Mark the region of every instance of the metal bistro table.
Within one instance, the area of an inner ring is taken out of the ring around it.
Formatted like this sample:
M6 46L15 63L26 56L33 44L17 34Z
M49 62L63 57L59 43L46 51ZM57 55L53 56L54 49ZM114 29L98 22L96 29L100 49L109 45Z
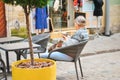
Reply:
M22 55L22 51L25 50L29 49L29 43L27 42L18 42L16 43L2 44L0 44L0 49L4 50L6 54L6 58L7 70L8 74L10 72L9 63L9 53L8 55L9 51L14 51L15 52L17 56L17 60L20 60L20 56ZM41 46L33 43L33 48L37 48ZM25 54L25 53L24 52L24 54Z
M21 41L25 39L23 38L17 37L13 36L15 37L8 37L0 38L0 44L9 43L11 43Z

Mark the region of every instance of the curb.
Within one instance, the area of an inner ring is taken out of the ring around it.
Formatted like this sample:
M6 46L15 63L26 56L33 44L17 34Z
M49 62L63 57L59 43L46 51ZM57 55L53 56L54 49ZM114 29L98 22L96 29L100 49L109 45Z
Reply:
M120 51L120 49L111 49L113 50L108 50L98 51L95 53L88 53L90 52L79 55L82 57L95 55L100 54L108 53L112 52L110 53L115 52L116 52Z

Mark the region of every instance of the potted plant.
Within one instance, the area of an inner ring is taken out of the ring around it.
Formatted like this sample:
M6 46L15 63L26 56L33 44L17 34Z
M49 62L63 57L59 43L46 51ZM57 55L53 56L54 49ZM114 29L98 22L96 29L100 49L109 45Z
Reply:
M22 60L17 61L12 64L12 80L56 80L56 64L53 60L47 59L34 59L34 55L33 57L34 53L33 52L32 41L30 29L29 22L29 18L30 10L34 7L43 7L47 5L48 1L49 0L1 0L5 3L14 5L18 5L23 6L21 7L25 10L24 11L26 18L27 31L29 43L30 51L30 59Z

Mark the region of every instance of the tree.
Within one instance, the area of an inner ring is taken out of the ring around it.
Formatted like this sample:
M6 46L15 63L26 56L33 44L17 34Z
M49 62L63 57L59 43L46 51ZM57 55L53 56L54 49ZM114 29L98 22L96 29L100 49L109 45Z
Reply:
M26 17L26 21L27 31L29 43L30 51L31 64L32 66L34 62L34 58L33 53L34 55L33 51L32 40L30 30L29 18L30 10L35 7L42 7L46 6L49 0L1 0L5 3L14 5L18 5L23 6L21 7L25 10L24 11Z

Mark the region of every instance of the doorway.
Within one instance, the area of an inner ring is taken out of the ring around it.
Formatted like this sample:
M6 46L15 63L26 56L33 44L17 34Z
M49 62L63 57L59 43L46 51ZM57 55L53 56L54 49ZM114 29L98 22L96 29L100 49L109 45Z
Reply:
M57 0L59 1L58 10L56 11L54 11L54 7L55 1L53 2L53 6L51 7L49 7L49 14L51 15L49 15L52 19L54 31L62 30L66 29L73 28L74 24L74 13L73 0Z

